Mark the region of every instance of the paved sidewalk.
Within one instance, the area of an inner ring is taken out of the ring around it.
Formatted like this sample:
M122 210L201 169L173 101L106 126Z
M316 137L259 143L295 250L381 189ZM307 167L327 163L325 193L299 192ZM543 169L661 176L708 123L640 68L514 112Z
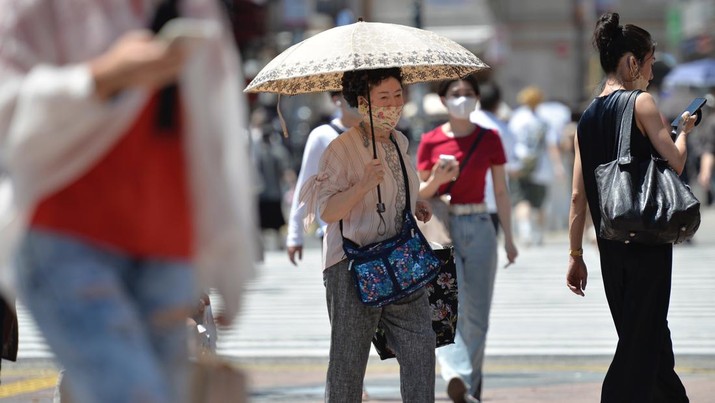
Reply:
M485 365L485 383L482 401L496 403L530 403L553 402L576 403L599 402L601 382L609 364L610 357L585 357L567 356L549 357L517 356L493 357L488 356ZM245 362L241 365L248 373L252 402L284 401L289 402L322 402L325 371L328 363L324 360L311 360L290 359L286 360ZM677 370L685 385L692 403L712 402L715 395L715 357L707 356L678 357ZM370 402L399 402L399 370L395 360L381 361L371 358L366 376L365 383ZM449 402L445 392L446 384L439 377L436 381L436 402Z
M599 401L601 382L610 361L610 357L600 356L583 357L573 356L488 356L485 365L485 388L482 400L487 403L538 403L553 402L576 403L593 403ZM285 402L308 403L323 401L324 379L328 360L316 358L264 359L238 360L234 363L247 374L250 391L250 402ZM44 359L30 359L15 363L3 362L0 403L51 403L57 371L53 361ZM677 358L677 370L685 385L692 403L706 403L714 401L715 391L715 356L683 356ZM370 359L365 381L368 398L365 402L400 402L399 381L399 369L394 359L385 361ZM445 382L438 378L436 382L436 402L449 402L445 392Z

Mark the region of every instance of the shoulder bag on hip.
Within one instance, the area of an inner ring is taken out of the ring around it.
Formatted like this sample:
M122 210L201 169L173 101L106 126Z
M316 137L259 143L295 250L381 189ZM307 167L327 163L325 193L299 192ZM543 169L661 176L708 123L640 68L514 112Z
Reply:
M654 155L652 148L650 158L643 160L632 156L630 150L635 101L639 91L634 91L629 94L620 94L619 107L624 104L620 126L618 152L615 160L598 166L595 171L597 184L601 217L600 236L606 239L628 243L633 242L651 245L673 243L679 243L692 238L700 224L700 204L689 188L665 160Z
M397 235L382 241L361 246L343 236L343 249L349 261L349 267L352 272L359 297L362 302L371 306L384 306L407 296L421 288L433 279L439 271L441 263L418 228L410 206L409 182L403 158L395 140L391 136L391 140L395 146L399 157L405 185L406 199L401 230ZM341 219L340 224L341 236L343 232L343 223Z

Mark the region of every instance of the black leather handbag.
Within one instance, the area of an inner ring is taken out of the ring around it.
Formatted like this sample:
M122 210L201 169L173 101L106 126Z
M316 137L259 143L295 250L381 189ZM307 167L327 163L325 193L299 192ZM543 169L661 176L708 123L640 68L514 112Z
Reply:
M615 161L597 166L595 171L601 216L600 236L606 239L628 243L633 242L652 245L683 242L693 237L700 224L700 204L688 186L668 164L666 160L656 156L651 148L651 157L645 160L632 157L630 150L635 101L639 91L634 91L627 95L623 94L621 100L625 99L625 105L621 117L618 151Z

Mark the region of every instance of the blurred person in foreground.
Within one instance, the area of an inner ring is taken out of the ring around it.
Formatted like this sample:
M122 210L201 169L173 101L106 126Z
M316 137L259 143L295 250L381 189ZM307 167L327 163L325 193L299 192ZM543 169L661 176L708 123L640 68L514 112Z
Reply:
M420 197L427 198L442 194L449 183L454 182L450 192L449 216L449 231L454 245L457 274L459 308L455 343L438 349L437 354L443 377L448 383L447 388L448 396L455 402L473 402L481 398L483 376L482 371L491 305L497 269L498 246L496 232L485 204L485 176L490 169L499 220L503 231L506 255L509 265L514 262L518 254L512 235L511 208L505 173L506 157L500 137L495 130L485 129L470 121L470 115L478 102L479 86L473 75L463 79L443 81L439 84L438 93L449 114L449 121L422 136L417 153L417 167L421 182ZM439 155L452 155L457 159L450 164L442 162ZM474 150L465 167L460 168L470 149Z
M292 264L297 265L296 259L302 261L304 240L304 227L303 223L306 213L304 205L300 205L299 194L306 180L317 173L321 156L332 140L350 128L357 126L362 119L357 110L349 106L340 92L330 92L331 101L338 108L336 116L328 123L320 125L310 132L305 147L300 170L294 191L289 217L286 243L288 257ZM322 242L327 226L320 218L316 217L320 226L317 234Z
M249 170L246 145L246 108L237 52L223 21L218 3L210 0L116 2L107 0L84 1L0 0L3 17L0 27L0 149L13 189L13 209L3 213L2 247L14 246L18 291L61 366L67 370L70 393L76 402L180 402L188 396L187 320L202 290L214 285L226 304L221 321L228 323L239 310L240 286L253 270L254 199L248 194ZM204 39L168 43L154 35L167 20L179 16L200 19L207 30Z
M331 339L325 397L326 402L360 402L362 397L362 388L373 336L380 321L384 324L390 347L395 351L400 367L400 388L403 401L416 402L434 402L435 347L437 339L432 328L431 311L426 288L422 288L403 298L381 307L371 307L360 301L343 247L343 236L362 246L390 238L399 233L403 224L403 211L407 202L419 221L427 221L432 217L429 203L418 199L419 179L407 153L408 137L395 129L404 105L401 69L395 68L344 72L342 80L343 96L351 107L357 107L361 116L360 124L346 131L331 142L323 154L317 173L304 183L299 199L306 204L306 221L310 224L318 216L328 224L323 243L323 277L326 290L326 299L331 328ZM368 97L371 101L377 159L373 154ZM379 184L386 210L379 214L375 210L378 200L376 188ZM405 183L399 156L403 159L409 184Z
M655 44L647 31L633 24L620 25L618 13L606 13L598 19L593 37L594 44L599 52L601 65L606 75L602 91L592 102L582 115L577 128L569 234L570 246L567 285L572 292L583 297L588 276L583 257L582 241L588 206L595 226L605 293L618 335L616 351L602 385L601 402L664 402L675 403L688 402L685 389L674 369L675 361L667 318L671 286L673 244L649 245L611 241L598 236L601 222L598 191L594 171L598 165L612 161L618 146L620 116L619 99L633 90L645 91L652 77ZM682 171L687 158L686 139L694 124L695 118L684 114L674 143L669 128L664 125L652 95L642 91L636 99L630 152L637 157L650 158L652 147L678 174Z

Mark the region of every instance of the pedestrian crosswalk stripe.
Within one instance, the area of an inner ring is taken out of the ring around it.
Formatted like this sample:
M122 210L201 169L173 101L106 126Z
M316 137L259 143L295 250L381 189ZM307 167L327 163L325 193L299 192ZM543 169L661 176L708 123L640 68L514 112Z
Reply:
M55 387L57 380L57 374L53 375L33 378L15 382L3 383L0 387L0 398L12 397Z

